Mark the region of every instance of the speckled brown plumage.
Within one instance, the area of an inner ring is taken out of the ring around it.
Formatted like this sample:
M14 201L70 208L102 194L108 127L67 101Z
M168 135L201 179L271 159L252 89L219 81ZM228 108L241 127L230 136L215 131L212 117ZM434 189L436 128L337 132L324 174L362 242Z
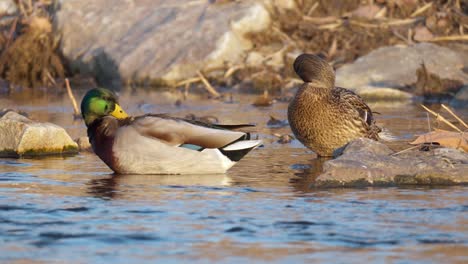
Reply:
M333 69L326 61L317 56L309 54L302 54L294 61L294 69L305 83L298 90L288 109L288 119L293 132L300 142L321 156L331 156L334 150L343 146L353 139L361 137L365 137L378 140L378 133L382 130L375 123L371 110L365 103L360 96L351 91L344 88L334 86L335 81L335 77Z

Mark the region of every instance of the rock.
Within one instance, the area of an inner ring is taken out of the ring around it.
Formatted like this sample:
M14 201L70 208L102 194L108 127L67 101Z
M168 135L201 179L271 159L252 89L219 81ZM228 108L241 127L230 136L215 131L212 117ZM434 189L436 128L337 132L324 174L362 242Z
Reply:
M425 26L419 26L414 29L415 32L413 37L415 41L421 42L428 41L432 40L434 36L433 35Z
M74 140L77 143L79 151L82 152L94 152L91 145L89 141L89 138L85 136L81 137L80 137Z
M17 11L17 7L14 1L12 0L3 0L1 1L0 2L0 16L11 15L15 14Z
M368 139L360 138L349 143L338 158L324 162L323 171L316 179L314 187L349 187L382 186L421 185L449 185L468 184L468 154L454 149L440 148L429 151L424 151L414 150L402 153L392 156L393 152L385 145L379 142Z
M450 101L450 105L454 107L468 107L468 85L466 85L460 89L456 94L452 100Z
M407 86L415 83L417 79L416 70L424 63L428 71L434 73L443 78L455 80L464 83L468 83L468 75L461 70L467 62L463 60L463 56L454 50L428 43L421 43L406 47L395 46L378 48L367 55L357 59L354 63L343 66L337 70L337 74L336 85L348 88L367 98L380 98L409 99L413 95L399 89L407 89Z
M180 80L197 75L195 71L221 66L226 62L234 64L244 59L246 50L250 50L253 44L245 35L265 30L270 24L271 17L262 2L253 0L241 1L231 1L220 3L209 1L162 0L120 1L97 0L62 0L60 7L55 14L57 32L61 37L61 50L72 71L94 75L101 85L116 86L122 81L148 82L154 85L172 84ZM113 81L106 84L106 80Z
M48 123L39 123L28 118L13 111L6 111L0 118L0 157L15 157L32 156L52 154L61 154L76 153L78 149L78 145L73 141L64 129L54 124Z

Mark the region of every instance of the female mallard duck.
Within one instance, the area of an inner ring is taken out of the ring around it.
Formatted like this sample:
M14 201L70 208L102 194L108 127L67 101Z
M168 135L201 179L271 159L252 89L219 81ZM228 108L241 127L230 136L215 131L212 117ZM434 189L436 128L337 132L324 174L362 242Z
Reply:
M335 87L335 75L332 67L324 60L317 56L309 54L302 54L296 58L294 65L294 69L296 73L305 83L300 87L288 108L288 119L293 132L300 142L321 156L332 156L334 151L356 138L363 137L378 140L378 133L382 130L375 123L371 109L365 103L362 98L353 92L344 88Z
M260 145L262 141L256 140L249 140L250 136L248 133L228 130L228 128L237 128L247 125L211 125L196 121L192 121L170 117L165 115L151 114L134 117L129 117L119 105L114 93L106 89L99 88L88 91L81 103L81 110L86 125L90 142L96 154L115 172L121 174L193 174L224 173L251 150Z

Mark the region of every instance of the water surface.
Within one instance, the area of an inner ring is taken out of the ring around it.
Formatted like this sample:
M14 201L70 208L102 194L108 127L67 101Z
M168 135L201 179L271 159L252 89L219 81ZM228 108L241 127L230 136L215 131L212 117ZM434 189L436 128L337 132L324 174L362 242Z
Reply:
M268 108L256 108L250 105L254 98L246 95L234 95L232 100L223 101L207 100L192 95L178 106L174 103L181 98L180 94L145 92L122 94L121 103L131 114L161 112L184 116L191 113L214 116L224 123L257 123L253 132L265 141L265 146L252 152L225 175L194 175L172 176L136 175L115 176L95 155L86 153L69 157L47 157L36 159L0 159L0 263L91 263L102 262L127 263L131 261L200 262L315 262L362 263L371 262L410 263L468 263L468 187L432 188L381 188L316 190L310 187L324 160L318 158L296 141L289 144L278 144L276 134L290 133L289 127L270 129L266 124L271 115L285 120L287 104L279 102ZM73 138L86 134L82 120L73 120L71 104L68 99L51 95L26 99L0 97L0 106L27 111L32 119L54 122L66 128ZM399 140L388 144L396 150L407 148L406 141L428 130L427 115L415 104L397 103L387 104L371 103L371 107L382 114L377 117L380 125L387 127ZM466 109L458 112L467 118Z

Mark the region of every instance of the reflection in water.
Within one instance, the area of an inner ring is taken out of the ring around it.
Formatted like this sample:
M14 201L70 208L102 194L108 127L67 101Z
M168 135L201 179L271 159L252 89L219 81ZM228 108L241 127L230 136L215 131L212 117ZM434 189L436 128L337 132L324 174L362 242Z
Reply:
M319 157L312 160L307 164L297 164L293 166L299 171L294 174L296 177L292 178L291 181L292 186L299 192L309 192L312 190L311 187L315 180L321 173L323 170L323 165L326 161L331 159L328 157Z
M36 159L0 159L0 262L70 262L81 263L114 262L118 263L158 261L222 262L330 262L347 263L388 262L433 262L437 263L466 262L468 249L467 187L435 188L412 188L316 189L310 187L327 159L317 157L295 140L290 144L278 144L273 133L290 134L290 128L267 128L266 123L271 115L285 120L287 103L279 103L267 108L251 107L253 97L235 94L234 103L227 104L217 100L198 100L197 95L192 95L178 107L174 105L178 95L163 93L138 92L131 95L125 93L121 103L132 115L147 112L167 112L182 116L192 113L202 116L214 115L223 123L257 123L254 133L264 140L264 147L251 152L225 175L113 175L111 170L93 154L84 154L68 157L47 157ZM84 123L72 119L73 110L67 98L50 94L49 98L34 98L27 100L0 98L1 106L28 111L32 117L41 121L52 121L66 128L73 138L86 134ZM378 116L378 121L401 140L391 143L392 148L401 149L413 135L427 131L426 115L415 105L376 105L370 107L383 114Z
M116 191L116 186L117 182L115 178L116 177L111 176L108 178L96 179L92 179L88 184L87 182L88 188L88 189L87 193L95 197L101 198L104 199L111 199L115 197Z
M161 191L161 187L171 188L175 189L180 188L199 186L208 187L221 187L230 185L230 179L226 174L192 175L118 175L112 174L107 177L96 179L92 179L87 183L88 189L87 193L95 197L104 199L153 200L159 198Z

